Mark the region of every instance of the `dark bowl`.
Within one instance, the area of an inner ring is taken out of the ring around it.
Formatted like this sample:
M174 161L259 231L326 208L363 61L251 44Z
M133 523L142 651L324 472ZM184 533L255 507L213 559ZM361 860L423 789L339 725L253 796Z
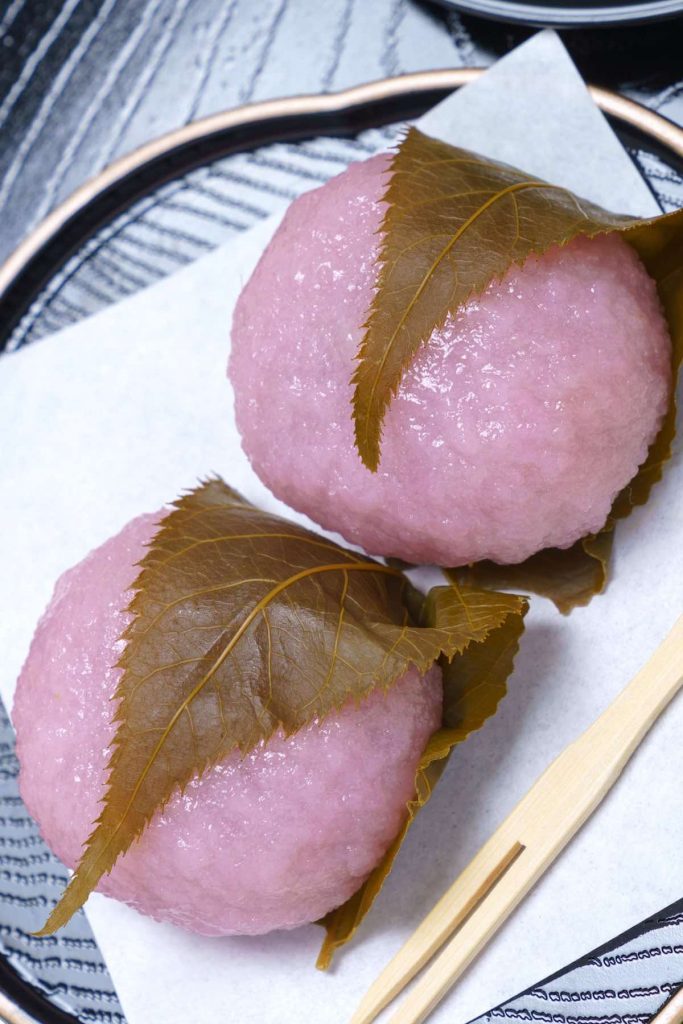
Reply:
M500 21L541 27L564 28L595 28L644 23L683 15L683 0L601 0L576 0L572 3L544 2L540 0L433 0L443 6L457 9L469 14Z

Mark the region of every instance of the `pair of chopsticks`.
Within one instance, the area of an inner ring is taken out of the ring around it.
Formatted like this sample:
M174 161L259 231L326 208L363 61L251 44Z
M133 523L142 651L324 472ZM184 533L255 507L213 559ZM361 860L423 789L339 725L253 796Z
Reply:
M443 945L443 951L416 984L391 1018L388 1024L419 1024L423 1022L612 788L634 751L683 683L683 615L649 661L590 728L560 754L474 858L368 990L350 1024L369 1024L413 979Z

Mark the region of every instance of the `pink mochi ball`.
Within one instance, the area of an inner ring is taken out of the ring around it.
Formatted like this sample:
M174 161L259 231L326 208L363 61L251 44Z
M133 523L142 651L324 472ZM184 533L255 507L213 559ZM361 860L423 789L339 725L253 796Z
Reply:
M287 739L279 734L244 758L232 754L173 798L97 888L149 915L206 935L257 934L316 920L349 898L361 885L389 847L405 818L407 801L414 795L415 769L429 737L441 725L441 671L436 665L423 677L412 668L385 693L377 692ZM17 687L13 715L17 734L21 795L52 849L68 866L75 867L99 810L114 727L112 697L121 672L114 667L123 649L119 637L131 617L124 611L146 543L150 540L159 515L140 516L60 578L50 604L38 626Z
M239 298L233 320L230 371L242 444L257 474L279 499L371 552L415 562L460 565L486 558L512 564L547 546L565 547L602 527L616 495L635 475L660 427L671 389L671 343L654 285L633 249L616 235L579 239L517 266L456 312L417 355L385 417L380 469L376 475L364 468L354 446L351 406L355 358L375 288L388 155L362 162L294 202Z

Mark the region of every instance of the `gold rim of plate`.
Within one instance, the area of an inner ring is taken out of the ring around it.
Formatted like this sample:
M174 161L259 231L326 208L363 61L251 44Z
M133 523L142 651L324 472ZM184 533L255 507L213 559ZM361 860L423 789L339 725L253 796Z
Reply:
M369 103L438 90L456 89L480 77L487 68L458 68L418 72L382 79L334 93L301 95L242 105L201 119L162 135L116 160L77 189L35 228L0 267L0 298L38 251L55 236L68 220L94 200L103 192L146 164L190 143L246 125L277 118L293 118L325 113L330 114L353 111ZM589 92L602 112L639 130L683 159L683 128L648 108L609 89L588 84Z

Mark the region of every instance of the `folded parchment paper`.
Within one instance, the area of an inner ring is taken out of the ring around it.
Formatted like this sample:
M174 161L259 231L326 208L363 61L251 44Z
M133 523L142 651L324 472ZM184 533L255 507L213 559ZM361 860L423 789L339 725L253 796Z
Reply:
M496 718L457 751L430 804L422 813L376 906L330 975L319 974L313 966L322 933L316 925L260 938L202 939L149 920L99 895L89 901L88 912L130 1024L203 1024L232 1021L249 1024L342 1024L380 968L554 756L598 715L653 651L683 608L683 470L679 448L648 505L618 527L614 577L607 593L565 620L545 600L534 599L510 692ZM0 550L0 689L7 706L33 630L58 574L134 516L170 500L206 472L217 471L257 504L283 510L251 474L232 421L230 388L225 379L231 307L274 226L270 221L135 297L0 363L0 434L3 438ZM683 700L679 699L656 726L605 803L437 1011L433 1022L466 1022L683 894L683 816L681 812ZM649 215L658 209L646 185L592 102L557 37L543 32L422 119L424 130L523 167L614 209Z

